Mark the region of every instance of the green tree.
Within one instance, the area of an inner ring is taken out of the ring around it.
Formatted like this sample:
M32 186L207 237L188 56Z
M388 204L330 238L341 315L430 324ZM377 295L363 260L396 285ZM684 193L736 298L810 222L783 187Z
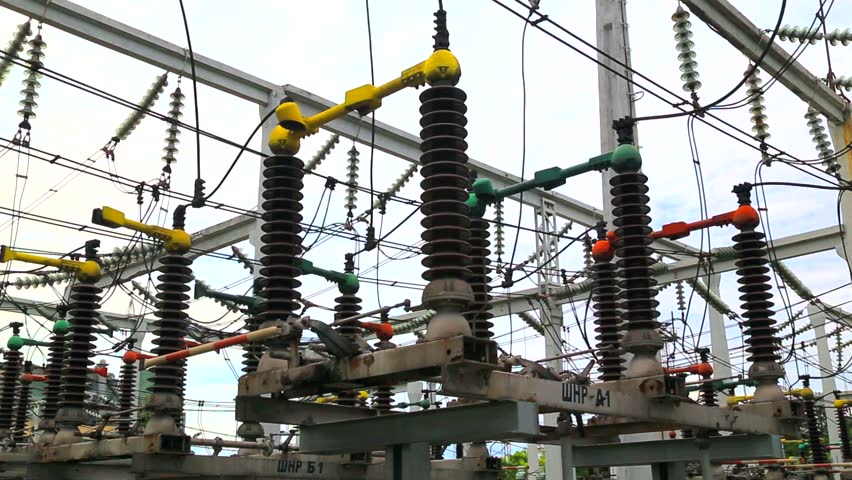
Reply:
M522 450L518 450L502 458L501 461L503 467L511 466L514 467L529 467L527 451L524 449ZM515 480L518 469L513 468L511 469L504 469L502 473L501 480ZM538 460L539 460L539 471L544 471L546 462L544 452L540 452Z

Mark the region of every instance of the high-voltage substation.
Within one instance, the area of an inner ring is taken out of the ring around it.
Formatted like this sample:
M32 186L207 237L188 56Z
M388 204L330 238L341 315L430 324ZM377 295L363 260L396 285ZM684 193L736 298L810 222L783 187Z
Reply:
M180 133L194 128L182 121L187 78L233 92L254 78L63 0L0 0L0 5L32 18L18 27L0 59L0 87L14 66L25 69L18 131L5 150L38 155L58 167L70 159L51 152L35 122L41 77L60 78L45 65L43 24L57 27L169 70L182 71L165 115L151 109L168 84L168 73L161 74L98 154L110 162L146 114L168 123L159 180L125 185L140 207L140 218L98 202L88 224L71 227L92 237L68 255L50 254L13 241L2 246L4 311L23 315L9 324L0 377L0 479L313 479L354 480L638 479L615 469L650 466L648 479L762 480L852 478L852 446L848 420L852 395L823 381L846 371L848 313L819 299L783 262L820 242L845 252L844 224L817 239L775 240L765 227L765 182L756 178L706 188L726 192L726 205L704 209L702 217L654 226L649 179L637 141L637 127L655 118L618 114L601 135L613 147L580 163L563 160L524 179L489 170L468 158L467 102L460 60L452 51L443 1L434 14L433 52L386 83L350 89L340 104L322 105L314 96L272 84L267 100L273 108L257 128L267 135L261 159L258 210L231 212L250 219L257 250L253 258L238 248L217 257L242 264L253 277L245 295L217 290L198 277L194 260L245 239L222 243L187 231L187 220L204 208L233 208L210 199L225 179L208 194L200 172L191 196L172 190ZM358 255L379 249L390 233L375 230L372 219L398 201L413 205L421 216L416 247L425 283L411 299L368 309ZM738 45L750 58L741 85L761 167L786 162L771 146L763 75L795 83L806 71L794 59L781 69L778 40L843 48L852 42L851 31L790 27L752 31L756 47ZM404 105L411 90L419 91L419 137L409 141L396 129L371 145L383 151L414 150L413 163L388 190L378 193L367 211L357 216L360 154L354 145L378 127L370 117L390 97ZM847 77L830 75L820 82L803 118L818 155L808 166L833 180L837 191L849 190L852 138ZM683 92L689 96L673 106L692 121L707 121L718 103L701 98L692 14L725 36L741 36L752 24L723 0L683 0L671 18ZM224 353L240 348L243 369L229 392L237 425L230 439L193 434L187 389L195 356ZM347 249L327 249L317 262L303 257L318 243L305 240L318 229L306 212L306 181L344 136L354 141L346 157L345 181L325 176L325 190L345 190ZM549 227L556 216L559 188L578 176L604 178L607 202L581 235ZM509 261L504 202L535 197L537 251L524 262ZM719 317L723 342L686 350L687 286ZM518 318L558 349L539 361L500 347L505 317ZM118 318L101 307L128 269L151 273L156 291L137 282L123 291L152 310L148 316ZM211 298L239 319L239 328L223 334L187 313L193 300ZM562 346L562 303L583 303L595 334ZM736 231L725 246L671 253L681 239L721 226ZM532 444L547 450L546 476L530 455L526 464L510 464L490 449L497 442L517 453ZM819 356L820 376L798 371L797 350L826 348L830 338L837 366ZM744 375L732 374L724 330L725 317L741 332ZM12 296L13 290L68 284L59 304L31 302ZM333 307L312 304L302 284L308 276L326 280L335 292ZM727 270L735 274L740 308L730 308L708 279ZM141 215L144 196L171 198L167 227ZM515 13L533 29L556 25L536 0ZM569 241L583 247L584 267L571 276L557 264ZM658 294L673 284L684 330L664 317ZM334 133L309 162L300 159L302 141L326 129ZM789 289L808 304L800 313L777 308ZM139 246L102 253L100 241L113 235ZM419 172L419 200L404 199L397 194ZM531 292L495 294L532 277L539 283ZM34 314L50 321L39 339L26 328ZM110 373L98 356L120 359L120 370ZM838 220L850 209L840 195L837 202ZM823 324L796 325L806 313ZM136 334L145 319L149 342ZM102 179L120 183L124 177L110 172ZM826 318L837 326L826 333ZM104 338L117 340L102 350ZM369 224L362 236L355 226Z

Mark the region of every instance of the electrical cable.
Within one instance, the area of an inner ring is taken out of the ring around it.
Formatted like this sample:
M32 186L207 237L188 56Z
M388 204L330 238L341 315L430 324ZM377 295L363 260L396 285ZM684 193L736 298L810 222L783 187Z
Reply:
M527 95L525 65L525 47L527 28L530 20L535 10L532 6L530 10L523 27L520 50L521 48L521 64L522 104L521 141L522 145L521 158L521 166L520 181L523 182L525 177L526 157L527 119ZM519 240L520 230L517 230L513 245L512 251L509 264L513 266ZM519 200L518 226L522 225L523 211L523 200L524 192L520 191Z
M179 4L180 8L186 37L188 48L192 79L193 97L195 120L196 147L196 160L197 174L196 181L201 180L201 162L200 139L200 123L199 107L196 70L193 47L192 47L190 31L188 26L188 22L183 0L179 0Z

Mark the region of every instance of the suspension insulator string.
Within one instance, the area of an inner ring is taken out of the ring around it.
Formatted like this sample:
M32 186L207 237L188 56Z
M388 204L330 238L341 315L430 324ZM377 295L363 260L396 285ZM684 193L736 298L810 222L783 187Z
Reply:
M702 85L698 78L696 55L694 48L692 25L689 20L690 14L679 5L672 17L674 24L673 29L675 33L676 48L679 53L678 60L680 63L681 79L683 83L683 90L691 93L694 108L699 108L697 91Z
M832 175L837 175L840 169L840 165L838 164L833 151L831 147L831 143L826 133L821 116L814 108L809 105L808 110L804 117L807 121L808 127L817 152L820 159L822 159L822 164L825 168L826 172Z
M42 39L41 30L41 25L39 25L37 34L28 42L30 47L28 51L29 58L28 61L29 65L26 71L26 77L23 82L24 88L20 93L25 97L18 103L22 108L18 110L18 113L23 119L18 126L18 130L13 138L13 144L24 147L29 147L31 136L30 137L31 128L30 119L37 117L35 111L39 105L36 100L39 96L37 90L41 85L39 80L43 75L38 71L43 67L44 51L46 44Z
M177 146L180 142L178 138L181 132L178 126L179 120L183 115L182 110L184 106L183 100L185 96L182 92L180 86L181 79L178 77L178 86L170 95L171 100L170 105L170 110L168 114L169 126L166 131L165 146L163 150L164 155L161 159L166 163L163 167L159 184L166 191L170 190L172 169L171 165L177 161L176 156L179 150Z
M345 207L347 210L347 217L351 223L353 216L353 210L357 208L358 177L359 163L360 163L358 150L353 145L348 154L346 171L347 169L347 177L346 200Z
M767 152L768 148L766 141L771 136L768 131L769 126L766 121L767 119L765 101L763 94L764 93L761 86L763 82L759 76L761 72L759 69L754 69L746 81L748 102L750 106L749 111L751 117L751 121L754 125L751 130L755 133L754 138L760 142L760 146L763 162L768 165L771 160ZM750 67L747 72L752 70Z
M32 34L31 25L31 21L30 20L18 26L13 37L8 44L5 50L6 52L4 58L0 59L0 87L7 77L13 65L13 59L19 56L22 51L27 38Z

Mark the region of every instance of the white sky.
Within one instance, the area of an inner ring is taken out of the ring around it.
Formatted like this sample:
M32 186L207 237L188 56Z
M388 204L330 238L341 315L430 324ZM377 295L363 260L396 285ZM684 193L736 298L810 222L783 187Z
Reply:
M272 82L293 85L338 101L347 90L370 81L364 2L322 0L311 2L234 2L189 0L186 4L194 51ZM490 1L446 0L452 48L465 72L459 85L468 93L469 156L520 176L522 105L520 54L522 22ZM530 27L526 42L527 113L526 174L555 165L574 165L600 153L596 65ZM130 111L44 77L32 133L32 146L81 161L98 150ZM639 136L650 187L653 225L699 219L699 203L683 118L641 124ZM46 67L135 102L162 71L45 25ZM376 82L385 82L431 53L433 2L372 1L371 6ZM673 91L682 92L670 17L676 1L638 0L627 5L633 67ZM697 122L696 129L710 215L731 210L736 206L731 186L753 180L758 153ZM780 237L837 224L833 192L772 187L766 189L772 237ZM30 212L88 225L91 209L108 204L138 218L135 196L124 194L104 180L82 175ZM704 87L698 93L705 102L718 98L736 84L749 64L746 58L693 17L698 67ZM178 3L174 1L120 2L102 0L77 3L178 45L186 45ZM807 106L779 84L765 95L772 144L804 160L817 157L803 117ZM4 168L0 205L12 209L14 192L27 207L70 171L10 152L0 159ZM241 143L258 122L257 106L199 84L201 128ZM149 181L159 176L166 124L150 117L116 150L115 168L123 176ZM187 398L230 401L234 396L236 381L220 355L190 360ZM14 239L9 228L0 231L3 244L62 253L77 248L92 235L23 220ZM786 262L815 293L848 284L849 272L834 251ZM246 154L215 200L246 209L256 205L259 159ZM542 1L543 12L584 39L594 42L594 1ZM385 101L376 118L415 135L419 132L416 92L404 91ZM22 68L16 67L0 88L0 137L11 138L17 128ZM195 262L195 275L218 289L246 277L246 271L233 262L205 257ZM173 190L190 193L195 175L195 137L184 131L173 176ZM203 138L203 175L210 188L217 183L237 150ZM556 190L590 205L601 206L599 176L590 173ZM768 29L776 23L779 1L734 1L756 25ZM325 268L342 269L343 255L353 247L342 241L329 241L305 256ZM229 413L188 413L188 426L227 435L235 429ZM380 269L380 278L423 284L419 259L392 262ZM374 188L384 190L409 164L376 152ZM810 26L818 1L789 1L784 24ZM512 351L537 359L543 352L543 339L526 330L514 333ZM188 212L187 230L196 231L227 219L230 214L206 208ZM352 142L344 139L317 171L344 179L346 153ZM799 60L821 78L827 72L824 46L810 46ZM779 163L764 170L764 179L807 182L813 180ZM852 75L852 47L831 48L834 72ZM308 177L304 213L307 222L316 208L324 182ZM849 27L852 5L838 1L828 19L828 29ZM646 93L637 103L638 115L669 113L672 109ZM381 288L382 305L408 298L419 304L417 289ZM225 310L207 300L193 303L191 316L206 320L218 318ZM417 215L390 238L409 245L420 239ZM327 225L345 220L343 187L333 192ZM0 37L9 38L24 18L4 9L0 22ZM723 275L722 297L738 311L735 274ZM747 108L717 113L745 131L751 128ZM562 268L573 270L582 264L581 249L571 247L560 258ZM407 215L411 207L391 203L384 224L388 229ZM323 132L303 142L301 156L306 162L329 135ZM105 304L105 311L124 313L132 302L119 291ZM190 80L183 81L185 123L195 123ZM660 294L662 320L676 310L673 287ZM359 144L361 185L369 185L369 148ZM731 245L732 228L712 230L712 247ZM153 109L165 113L178 76L169 75L169 85ZM535 237L525 232L520 235L517 261L533 251ZM361 289L365 311L378 305L375 287L366 283ZM47 301L57 301L50 288L10 294ZM705 305L696 298L688 320L697 334ZM852 299L852 289L845 287L822 298L837 305ZM566 310L570 345L584 348L572 315ZM304 279L304 297L328 286L323 280ZM420 198L418 174L400 194L407 198ZM497 320L497 335L519 327L518 318ZM310 299L325 306L333 305L334 291ZM42 339L48 333L28 319L31 335ZM118 240L102 239L102 253L124 244ZM512 201L506 205L506 222L513 222L518 212ZM359 259L363 271L377 262L372 253ZM732 348L741 344L734 324L728 329ZM532 211L526 208L522 224L532 228ZM367 207L370 199L360 194L358 213ZM15 182L15 165L28 179ZM229 352L239 370L240 351ZM2 313L4 321L20 319L20 315ZM312 311L317 318L330 319L328 312ZM508 251L515 231L506 229ZM698 247L699 234L684 241ZM258 135L251 146L259 150L262 140ZM507 335L498 339L509 349ZM247 283L232 291L243 294ZM710 343L705 331L700 344ZM106 170L106 159L95 164ZM117 374L116 359L108 358ZM242 247L253 257L247 241ZM791 362L787 373L795 379ZM783 42L790 52L796 45Z

